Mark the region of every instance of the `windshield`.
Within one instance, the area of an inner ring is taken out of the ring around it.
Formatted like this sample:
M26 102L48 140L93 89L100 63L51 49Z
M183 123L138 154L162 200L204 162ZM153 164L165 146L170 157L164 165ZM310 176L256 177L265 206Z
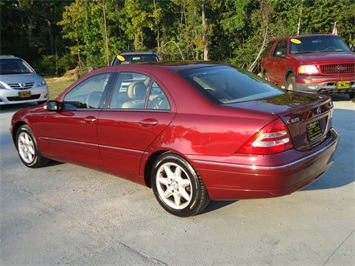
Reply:
M245 71L235 69L235 68L227 66L209 66L196 69L185 70L179 73L183 77L215 103L226 104L248 101L263 99L283 94L283 91L272 86L261 79Z
M312 53L317 52L315 53L324 52L350 52L349 47L344 43L342 39L337 36L331 35L327 36L307 36L294 38L290 40L290 54Z
M4 75L7 74L21 74L30 73L34 72L28 64L22 60L17 58L12 58L14 59L0 59L0 74Z

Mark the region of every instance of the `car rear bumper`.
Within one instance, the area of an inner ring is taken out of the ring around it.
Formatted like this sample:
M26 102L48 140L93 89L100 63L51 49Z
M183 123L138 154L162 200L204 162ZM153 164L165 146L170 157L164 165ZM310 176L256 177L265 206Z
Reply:
M239 163L239 158L213 158L191 158L195 167L201 176L206 186L212 200L230 200L260 198L276 197L286 195L301 189L310 184L327 172L333 163L333 157L339 138L338 134L333 128L330 134L330 138L318 148L307 152L301 152L292 150L273 156L268 159L264 156L256 157L249 157L250 164Z
M296 82L297 90L306 92L310 92L328 94L340 94L352 92L355 92L355 77L353 74L352 76L340 77L327 78L321 77L307 77L307 78L300 76L296 76ZM350 88L341 88L337 87L338 82L345 81L350 82Z
M35 89L27 90L30 91L30 96L21 98L18 94L22 91L18 90L13 90L1 89L0 92L0 105L19 104L25 103L36 102L47 101L49 97L48 88L47 86L42 86L44 87L39 87Z

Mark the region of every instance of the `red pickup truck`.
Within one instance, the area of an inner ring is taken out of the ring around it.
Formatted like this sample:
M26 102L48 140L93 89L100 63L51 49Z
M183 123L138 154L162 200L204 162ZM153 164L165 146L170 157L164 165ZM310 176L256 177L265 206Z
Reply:
M261 72L264 78L288 90L297 90L301 91L328 94L348 93L351 99L355 97L355 55L349 48L341 38L335 35L306 35L304 36L291 36L276 39L270 42L269 46L266 50L267 54L261 60Z

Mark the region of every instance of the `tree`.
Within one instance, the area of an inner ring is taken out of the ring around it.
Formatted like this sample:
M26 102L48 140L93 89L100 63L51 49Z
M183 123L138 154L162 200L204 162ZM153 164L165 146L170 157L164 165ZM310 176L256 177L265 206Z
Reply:
M348 44L355 45L355 12L355 2L351 0L227 0L153 0L149 1L139 0L70 0L64 1L0 0L1 16L1 53L18 55L27 59L31 63L38 61L38 65L57 74L63 72L57 70L66 62L70 62L74 57L77 65L84 71L110 64L111 58L123 50L140 50L145 49L156 50L162 59L172 60L179 59L211 60L231 63L253 72L257 72L261 54L265 46L272 38L288 35L296 35L300 24L300 34L319 33L330 33L335 22L337 22L338 33ZM48 66L53 61L56 68Z
M65 11L63 12L63 16L62 20L58 22L58 26L59 25L63 26L63 38L66 38L72 41L75 45L69 47L71 54L77 56L77 62L80 69L82 66L81 51L83 47L83 43L84 37L83 38L84 25L81 23L84 19L84 9L83 4L81 0L77 0L71 4L65 7Z
M8 1L0 0L1 20L1 53L5 53L17 55L24 58L32 64L44 55L60 53L65 49L65 43L61 41L60 34L60 28L56 23L60 18L65 5L72 2L70 1L56 3L52 1L30 1L26 0Z

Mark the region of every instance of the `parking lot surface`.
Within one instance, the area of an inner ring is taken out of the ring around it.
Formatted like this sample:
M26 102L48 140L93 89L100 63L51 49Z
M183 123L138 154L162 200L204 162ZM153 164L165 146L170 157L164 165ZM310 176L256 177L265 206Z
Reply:
M155 199L151 190L129 181L71 164L55 163L41 169L29 169L22 164L13 145L9 132L10 119L13 113L24 106L0 107L0 198L1 202L0 231L0 265L60 265L64 264L81 265L113 264L118 265L355 265L355 186L354 182L355 148L355 103L344 96L334 96L334 126L341 136L334 164L328 173L312 185L291 195L278 198L221 202L212 202L202 214L187 218L179 218L166 213Z

